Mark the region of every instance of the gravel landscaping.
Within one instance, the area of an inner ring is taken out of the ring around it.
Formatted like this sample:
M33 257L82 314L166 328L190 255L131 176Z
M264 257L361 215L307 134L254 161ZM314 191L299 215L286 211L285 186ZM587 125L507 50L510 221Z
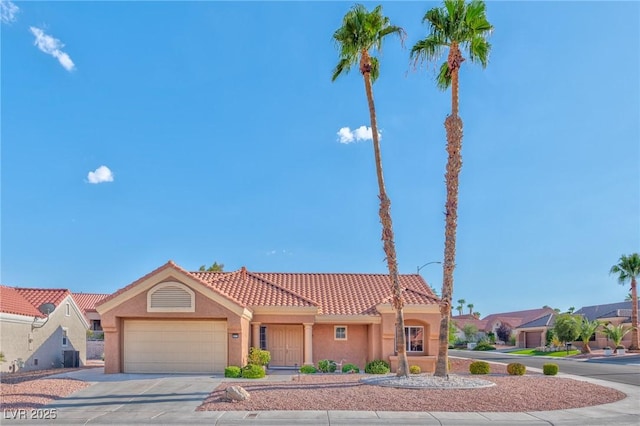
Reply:
M375 376L360 374L323 374L301 375L290 382L249 381L240 383L222 383L197 410L220 411L306 410L409 411L462 412L513 412L555 410L584 407L614 402L626 398L625 394L616 390L577 380L551 376L545 376L540 373L528 373L523 376L509 376L506 372L506 366L501 364L491 364L491 375L471 376L468 372L470 360L452 359L452 374L460 378L488 380L496 386L469 389L397 388L362 383L361 379ZM224 399L224 388L233 385L241 385L251 394L249 400L238 402L229 402ZM424 375L426 383L431 382L432 376Z
M53 401L69 395L79 390L90 386L89 384L81 381L70 379L49 379L48 376L61 373L63 371L59 369L42 370L24 373L8 374L3 374L0 378L0 405L3 410L10 410L40 408ZM65 369L64 372L72 371L72 369Z

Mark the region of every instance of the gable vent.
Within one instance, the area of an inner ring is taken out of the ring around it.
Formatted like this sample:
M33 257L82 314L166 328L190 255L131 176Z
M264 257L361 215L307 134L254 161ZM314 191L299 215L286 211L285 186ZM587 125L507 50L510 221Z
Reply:
M195 312L195 296L194 292L184 285L177 283L162 283L150 290L148 294L148 312Z

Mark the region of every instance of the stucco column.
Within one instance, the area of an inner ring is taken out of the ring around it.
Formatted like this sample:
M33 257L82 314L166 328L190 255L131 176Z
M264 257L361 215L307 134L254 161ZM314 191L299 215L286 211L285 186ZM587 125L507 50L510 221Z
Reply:
M260 329L261 323L259 322L253 322L251 323L252 327L252 342L251 346L253 347L260 348Z
M304 323L304 365L313 365L313 356L312 349L313 345L312 336L312 331L313 323Z

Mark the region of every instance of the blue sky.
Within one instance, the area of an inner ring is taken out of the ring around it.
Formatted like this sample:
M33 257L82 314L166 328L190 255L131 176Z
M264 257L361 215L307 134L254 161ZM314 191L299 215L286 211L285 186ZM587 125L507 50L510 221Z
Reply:
M329 79L339 56L331 38L352 2L3 2L1 33L1 244L1 283L29 287L62 287L85 292L113 292L171 259L189 270L218 260L229 270L300 272L387 272L381 242L372 144L356 130L370 124L362 79L357 69L333 83ZM623 300L628 290L607 273L620 256L640 250L640 4L633 2L488 2L487 15L495 27L488 69L466 62L461 70L460 114L464 121L463 166L460 183L458 243L454 299L463 298L482 314L550 306L562 309ZM443 122L450 108L450 94L436 90L432 66L412 67L407 52L427 31L420 19L436 2L382 2L384 13L408 32L404 49L396 38L386 40L381 57L381 76L374 86L386 183L391 201L400 272L415 273L417 266L443 259L445 136ZM443 279L440 265L432 264L420 270L424 278L438 290ZM354 140L341 144L339 130L348 127Z

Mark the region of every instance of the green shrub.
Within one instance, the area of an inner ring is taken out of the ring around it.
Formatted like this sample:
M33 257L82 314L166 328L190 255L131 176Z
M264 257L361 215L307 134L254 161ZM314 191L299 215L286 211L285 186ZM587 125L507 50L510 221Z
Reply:
M421 369L419 366L415 365L411 365L409 368L409 372L412 374L419 374L421 373Z
M242 375L242 370L240 367L236 366L230 366L225 368L224 373L224 377L231 378L240 378Z
M511 363L507 365L507 370L508 374L513 375L524 375L526 372L526 366L522 364L518 363Z
M324 373L330 373L335 372L337 367L335 361L326 359L318 362L318 370Z
M312 365L304 365L300 368L300 372L304 374L312 374L317 373L318 370Z
M349 363L348 363L342 366L342 372L345 373L359 373L360 371L359 367L357 365Z
M485 351L496 350L496 347L495 347L487 342L485 341L481 341L483 342L478 343L473 350L476 351Z
M490 370L490 366L488 362L482 361L475 361L470 364L469 370L471 374L489 374Z
M248 364L263 366L267 365L271 361L270 351L260 349L255 347L251 347L248 358Z
M559 366L557 364L553 363L547 363L543 365L543 371L544 375L555 375L557 374L559 370Z
M369 374L386 374L390 372L390 366L386 361L382 360L374 360L370 362L365 366L365 372Z
M247 364L242 370L242 377L245 378L252 379L263 378L266 374L264 370L263 366L252 364Z

